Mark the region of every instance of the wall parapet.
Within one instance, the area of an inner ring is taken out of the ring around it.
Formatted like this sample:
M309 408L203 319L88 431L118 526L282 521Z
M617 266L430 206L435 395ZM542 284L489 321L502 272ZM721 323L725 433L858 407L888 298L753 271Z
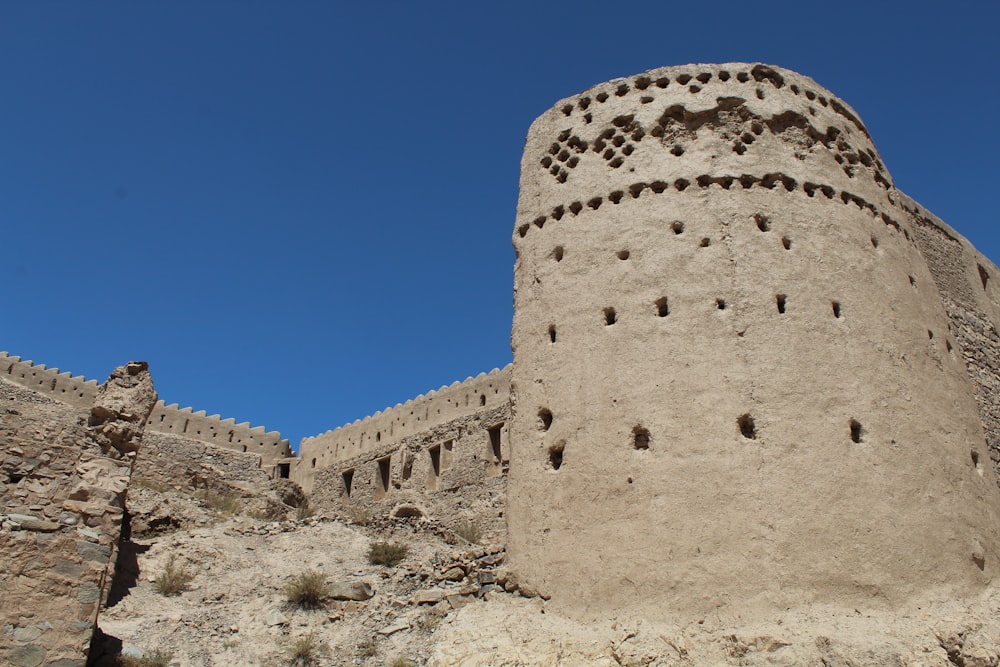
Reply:
M181 436L226 448L260 455L266 466L276 460L292 456L289 440L281 438L280 432L267 430L262 426L251 426L249 422L236 423L232 418L224 419L219 415L207 415L206 411L195 411L190 407L181 408L177 403L168 405L162 399L156 403L147 423L147 429L152 432ZM45 366L2 351L0 355L0 377L28 389L75 407L90 407L96 396L99 385L97 381Z
M312 467L323 467L361 455L372 450L466 415L508 403L512 364L496 369L433 390L402 403L315 436L303 438L299 447L300 458ZM311 462L316 459L315 466Z
M12 355L5 351L0 351L0 377L37 392L76 407L89 407L95 399L99 386L98 381L80 376L74 376L68 372L62 372L57 368L48 368L44 365Z

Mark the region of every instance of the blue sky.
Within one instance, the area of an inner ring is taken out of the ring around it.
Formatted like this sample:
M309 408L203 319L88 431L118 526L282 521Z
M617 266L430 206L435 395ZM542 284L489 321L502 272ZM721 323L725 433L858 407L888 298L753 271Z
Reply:
M558 100L602 81L660 66L696 62L763 61L805 73L852 105L865 121L898 187L955 227L995 261L1000 260L996 197L1000 135L994 129L1000 104L1000 4L983 2L697 3L642 2L269 2L212 0L160 2L0 2L0 349L99 380L128 359L148 359L161 398L277 430L297 441L450 382L509 363L514 222L520 154L529 123Z

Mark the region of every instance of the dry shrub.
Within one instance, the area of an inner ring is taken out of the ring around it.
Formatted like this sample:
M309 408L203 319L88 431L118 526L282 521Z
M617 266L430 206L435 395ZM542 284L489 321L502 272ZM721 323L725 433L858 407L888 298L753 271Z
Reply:
M239 512L241 508L241 503L239 497L233 494L217 493L208 489L199 494L205 502L207 507L212 510L224 515L230 515Z
M402 544L389 542L383 542L379 541L371 544L367 555L369 562L377 565L394 566L404 559L408 553L408 547Z
M297 639L289 650L292 665L303 667L307 667L316 663L319 657L318 654L320 646L316 640L314 634L311 633Z
M324 574L313 571L307 571L301 573L292 579L284 588L284 593L290 605L305 609L318 609L323 607L324 602L330 591Z
M172 596L180 594L195 576L176 563L176 559L175 554L171 554L166 564L163 572L154 580L153 584L154 590L165 596Z
M469 520L461 523L457 526L454 532L464 540L470 543L479 543L482 537L482 531L478 524L474 521Z

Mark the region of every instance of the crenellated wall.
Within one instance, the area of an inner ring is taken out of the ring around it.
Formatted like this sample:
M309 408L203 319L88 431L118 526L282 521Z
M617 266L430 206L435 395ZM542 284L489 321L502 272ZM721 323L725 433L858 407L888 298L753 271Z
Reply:
M469 415L509 404L510 373L512 369L510 364L502 369L496 369L432 391L397 405L316 436L302 439L299 451L300 460L293 471L293 479L308 491L312 488L314 471L336 464L397 443L406 438Z
M32 361L13 356L4 351L0 351L0 376L19 385L56 399L75 407L89 407L96 396L99 385L96 380L88 380L82 376L74 376L67 372L61 372L56 368L49 369L43 364L36 364Z
M277 461L293 456L288 440L275 431L268 432L263 426L253 427L247 422L237 424L234 419L224 419L219 415L207 415L205 411L195 411L190 407L181 408L176 404L167 405L162 401L158 401L148 421L147 431L184 437L238 451L260 455L263 467L275 476ZM37 392L76 407L86 407L92 404L100 385L95 381L27 361L0 351L0 377Z

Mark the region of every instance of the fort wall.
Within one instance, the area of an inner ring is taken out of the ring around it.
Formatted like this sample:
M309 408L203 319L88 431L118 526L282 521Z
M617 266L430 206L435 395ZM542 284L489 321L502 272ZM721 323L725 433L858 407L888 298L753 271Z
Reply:
M935 286L950 320L948 329L964 360L975 394L984 432L986 446L994 470L1000 475L1000 335L996 326L1000 319L1000 286L997 282L1000 269L948 225L904 195L899 201L910 219L918 247L928 266ZM950 338L945 345L952 345Z
M149 419L146 429L150 432L178 436L242 452L260 455L263 468L273 476L277 473L277 462L293 456L288 440L282 439L279 432L268 432L264 427L251 425L247 422L237 424L234 419L224 419L219 415L207 415L205 411L195 411L190 407L180 408L177 403L168 405L158 400ZM47 367L0 351L0 377L37 392L76 407L90 407L100 385L95 381Z
M510 364L502 369L496 369L418 396L403 403L316 436L302 439L299 451L299 460L291 477L307 492L312 489L315 471L394 446L406 438L430 431L455 420L487 410L508 405L511 369Z
M782 609L804 602L891 606L911 598L975 593L998 574L1000 495L993 467L985 464L994 383L972 335L989 337L995 312L980 293L973 300L985 317L964 330L945 305L950 295L969 305L968 285L982 256L951 252L943 262L924 261L940 244L921 239L937 234L909 212L855 111L804 76L762 64L676 66L606 83L560 102L531 126L522 162L521 188L513 239L516 251L509 498L510 559L516 575L570 613L595 617L617 607L673 621L750 609ZM979 391L969 381L970 370L983 378Z

